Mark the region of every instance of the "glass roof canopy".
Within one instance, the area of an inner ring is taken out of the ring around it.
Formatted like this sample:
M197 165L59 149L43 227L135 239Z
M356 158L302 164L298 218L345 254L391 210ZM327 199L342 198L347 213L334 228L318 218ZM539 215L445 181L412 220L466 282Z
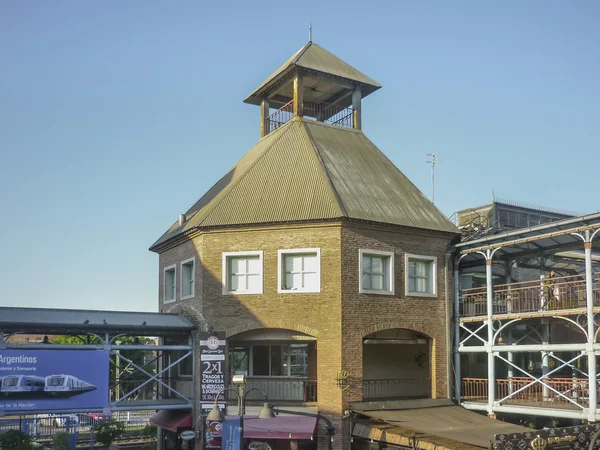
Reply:
M485 264L485 260L480 252L497 249L493 257L493 261L518 261L520 267L555 269L559 270L580 272L585 267L584 254L584 246L582 238L576 235L589 231L591 236L595 230L600 230L600 213L586 215L562 220L527 228L519 229L456 244L459 253L461 269L480 266ZM594 266L600 268L600 231L592 241L592 258Z

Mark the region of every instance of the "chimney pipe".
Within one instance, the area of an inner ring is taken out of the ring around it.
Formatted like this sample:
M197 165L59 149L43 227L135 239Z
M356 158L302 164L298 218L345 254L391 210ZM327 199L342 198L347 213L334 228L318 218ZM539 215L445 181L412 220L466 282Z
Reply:
M185 222L186 218L185 214L179 214L179 220L178 218L179 226L182 226Z

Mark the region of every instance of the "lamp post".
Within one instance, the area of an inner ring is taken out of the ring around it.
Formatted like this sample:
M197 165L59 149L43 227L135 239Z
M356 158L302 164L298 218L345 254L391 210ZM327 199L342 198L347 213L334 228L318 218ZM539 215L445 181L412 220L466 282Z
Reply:
M245 403L247 395L251 392L257 390L263 393L267 401L268 398L267 394L261 389L257 388L253 388L249 390L242 395L234 388L225 388L216 395L214 404L212 409L207 416L207 421L221 421L225 420L225 416L218 406L218 400L220 395L227 391L234 392L238 398L239 404L240 428L240 450L244 450L244 423L243 419L245 412ZM259 413L258 417L262 419L275 417L271 404L266 402Z

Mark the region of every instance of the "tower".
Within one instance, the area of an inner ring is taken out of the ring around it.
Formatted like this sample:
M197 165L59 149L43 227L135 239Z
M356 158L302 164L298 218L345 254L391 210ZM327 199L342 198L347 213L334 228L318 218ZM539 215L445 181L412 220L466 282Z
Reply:
M294 117L305 117L333 125L361 129L361 100L381 87L378 83L366 76L320 46L309 41L245 99L245 103L259 105L261 109L261 137L265 136Z

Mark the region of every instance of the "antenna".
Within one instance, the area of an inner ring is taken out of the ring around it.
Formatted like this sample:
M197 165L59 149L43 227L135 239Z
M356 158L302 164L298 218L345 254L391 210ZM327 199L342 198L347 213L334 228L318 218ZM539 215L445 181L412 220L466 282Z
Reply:
M312 42L312 23L310 23L309 26L309 42Z
M435 193L435 176L434 178L435 170L435 165L438 161L439 159L439 155L436 151L436 153L427 153L426 156L426 163L431 164L431 181L432 185L431 192L431 199L432 203L434 203Z

